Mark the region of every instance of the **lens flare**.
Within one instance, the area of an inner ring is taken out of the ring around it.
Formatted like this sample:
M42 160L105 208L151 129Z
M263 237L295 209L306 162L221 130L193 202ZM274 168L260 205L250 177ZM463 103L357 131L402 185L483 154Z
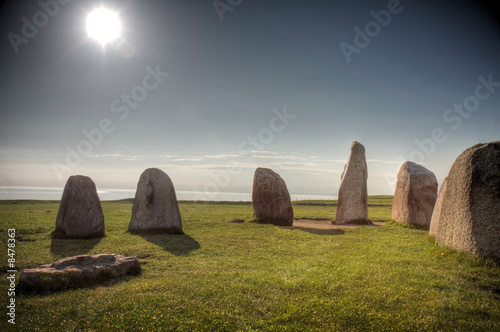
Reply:
M121 29L120 21L118 15L114 12L104 8L99 8L91 12L87 17L86 23L87 31L90 37L96 40L103 45L114 40L119 37Z

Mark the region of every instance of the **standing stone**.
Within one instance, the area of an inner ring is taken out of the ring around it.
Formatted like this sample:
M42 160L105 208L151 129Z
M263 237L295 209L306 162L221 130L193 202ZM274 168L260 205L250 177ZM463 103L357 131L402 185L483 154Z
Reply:
M284 180L276 173L270 169L264 168L257 168L254 175L252 198L254 211L254 216L259 218L261 223L271 224L281 226L293 226L293 210L289 193Z
M129 231L135 233L145 232L150 233L158 232L160 233L183 234L182 228L182 224L174 187L172 182L168 175L160 169L154 168L148 168L141 175L138 183L132 211L132 216L129 225Z
M104 217L95 184L90 177L79 175L69 177L65 186L56 220L56 225L55 236L66 238L95 238L104 237L105 233L104 221Z
M438 196L434 207L431 219L430 227L429 231L429 235L434 237L437 236L438 231L439 227L439 223L442 207L443 200L447 186L447 179L446 177L443 181L439 190Z
M424 167L408 160L400 168L397 176L397 180L392 209L392 219L401 223L407 223L425 229L429 229L433 209L436 201L438 184L435 175L430 171Z
M440 196L437 200L442 200L440 211L433 222L437 222L436 244L482 256L492 258L500 262L500 141L483 144L478 144L470 147L457 157L448 174L446 188L440 191Z
M368 216L367 197L367 179L368 175L365 154L365 149L363 145L358 142L354 141L351 146L351 152L347 163L341 176L341 181L339 189L337 209L334 224L347 224L351 223L364 224L369 224Z

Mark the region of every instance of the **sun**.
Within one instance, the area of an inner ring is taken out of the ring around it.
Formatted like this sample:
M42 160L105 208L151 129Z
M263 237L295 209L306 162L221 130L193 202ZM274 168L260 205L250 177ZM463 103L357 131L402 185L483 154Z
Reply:
M114 40L119 37L121 29L121 24L118 15L114 12L105 8L100 8L94 10L88 14L86 21L86 25L87 31L90 37L96 40L103 45L104 45Z

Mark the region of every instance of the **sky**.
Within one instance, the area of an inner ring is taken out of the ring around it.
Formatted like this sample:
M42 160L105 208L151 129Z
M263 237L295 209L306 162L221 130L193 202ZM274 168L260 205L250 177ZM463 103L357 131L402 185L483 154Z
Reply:
M157 167L168 173L177 190L200 191L207 197L215 199L218 192L251 192L255 168L269 167L281 175L291 193L336 195L353 140L366 146L369 194L393 194L397 172L403 162L410 159L433 171L441 184L456 157L469 146L500 139L500 22L488 1L432 1L428 0L352 1L175 0L83 1L76 0L4 1L0 4L0 66L0 186L63 187L69 175L89 175L100 189L135 189L139 176L146 168ZM88 36L85 17L99 6L117 12L123 29L118 39L104 46Z

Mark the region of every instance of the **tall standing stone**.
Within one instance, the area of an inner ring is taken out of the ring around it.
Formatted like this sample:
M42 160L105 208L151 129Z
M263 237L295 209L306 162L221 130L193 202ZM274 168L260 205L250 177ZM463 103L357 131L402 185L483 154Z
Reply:
M261 223L271 224L281 226L293 226L293 210L289 193L284 180L276 173L270 169L266 168L257 168L254 175L252 198L254 211L254 216L259 218Z
M182 224L175 191L172 181L166 173L159 169L155 168L148 168L141 175L138 183L132 210L132 216L129 225L129 232L138 233L144 232L149 233L159 232L160 233L183 234L182 228Z
M105 236L104 217L95 184L90 177L79 175L70 176L66 183L60 204L56 220L56 226L55 237L80 238L97 238Z
M492 258L500 262L500 141L483 144L478 144L470 147L457 157L448 174L446 188L440 191L438 200L442 201L439 213L432 221L438 224L432 228L437 227L436 238L437 244L478 255Z
M439 222L442 208L443 200L447 186L447 179L446 177L443 181L439 190L438 196L433 210L430 224L429 235L434 237L437 236L438 231L439 227Z
M433 210L437 196L437 189L438 185L436 177L434 173L422 166L410 161L406 161L400 168L397 176L397 180L392 209L392 219L401 223L406 223L426 229L429 229L431 219Z
M347 224L351 223L366 224L371 223L368 219L367 192L367 179L368 175L365 154L365 149L363 145L358 142L354 141L351 146L351 152L347 163L341 176L341 181L339 189L337 209L334 224Z

